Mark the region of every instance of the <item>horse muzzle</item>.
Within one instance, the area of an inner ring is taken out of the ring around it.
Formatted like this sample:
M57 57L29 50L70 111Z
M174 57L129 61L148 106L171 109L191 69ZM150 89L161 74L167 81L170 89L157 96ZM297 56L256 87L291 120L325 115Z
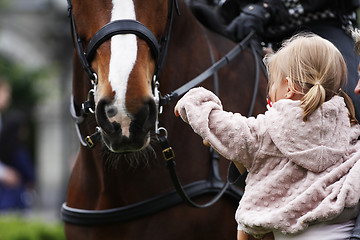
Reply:
M115 105L113 101L103 98L97 103L96 110L96 119L101 131L101 136L104 143L111 152L118 153L134 152L139 151L148 146L150 139L150 130L154 128L156 120L157 110L156 105L153 99L149 98L145 101L144 101L142 106L136 113L132 115L125 113L122 109Z

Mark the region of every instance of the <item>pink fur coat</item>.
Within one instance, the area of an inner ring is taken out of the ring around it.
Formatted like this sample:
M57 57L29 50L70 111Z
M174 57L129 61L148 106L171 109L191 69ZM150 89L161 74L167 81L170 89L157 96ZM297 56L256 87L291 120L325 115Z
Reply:
M303 112L299 101L285 99L277 101L269 111L256 117L247 118L239 114L224 111L220 100L211 92L203 88L197 88L188 92L176 105L181 118L191 126L195 132L210 143L212 147L227 159L239 162L245 166L249 173L246 182L245 193L236 212L236 219L241 229L250 234L256 235L278 230L284 233L295 233L307 228L309 224L319 221L330 220L336 217L346 208L355 206L358 202L360 197L360 154L360 141L356 140L360 134L360 125L351 126L343 98L336 96L326 102L310 116L307 122L302 121Z

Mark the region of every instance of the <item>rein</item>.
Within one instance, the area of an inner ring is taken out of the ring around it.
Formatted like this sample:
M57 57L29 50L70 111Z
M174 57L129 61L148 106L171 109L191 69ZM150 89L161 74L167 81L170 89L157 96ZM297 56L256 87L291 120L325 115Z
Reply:
M259 61L254 44L251 40L254 35L254 31L252 31L238 44L223 57L202 73L187 83L170 93L160 98L159 104L161 107L167 105L172 101L203 82L208 78L216 73L219 69L223 67L236 57L246 46L250 44L255 63L255 81L254 90L248 114L249 118L252 114L255 106L256 98L260 80L260 76ZM176 165L174 160L175 156L174 152L167 139L167 131L163 128L159 128L165 130L165 135L161 137L160 131L157 130L158 139L160 143L163 152L163 156L166 161L166 164L170 174L174 187L185 203L192 207L199 208L203 208L211 206L218 200L219 200L226 191L229 186L229 181L223 182L223 187L219 189L217 195L207 203L203 204L198 204L191 200L191 197L187 194L180 181L175 168ZM211 148L210 152L213 159L217 153ZM221 177L217 179L221 181Z
M252 31L239 43L232 49L223 57L199 75L185 84L174 91L160 98L160 105L163 106L168 105L172 101L176 99L191 89L197 86L203 82L208 78L216 73L216 72L227 64L243 51L242 50L250 43L250 41L256 32ZM256 54L253 50L254 57ZM256 67L258 65L256 59ZM252 114L252 110L251 112L250 116Z
M231 51L201 74L181 87L170 93L162 97L158 89L158 84L157 79L164 65L168 46L173 18L174 8L179 15L177 0L169 0L169 16L166 34L158 41L151 31L143 24L135 20L119 20L108 23L97 32L90 41L85 53L81 40L76 31L75 21L72 12L71 0L68 0L68 14L71 19L71 29L76 50L84 69L92 83L94 88L89 91L88 97L87 101L82 104L81 113L77 115L72 97L71 107L70 111L75 121L76 130L82 145L91 148L94 146L96 141L100 140L100 130L97 128L96 132L90 136L83 138L78 125L81 124L89 113L94 113L95 105L92 99L97 83L97 75L90 65L97 48L105 41L117 34L134 34L146 41L150 48L156 64L153 80L153 91L161 114L162 107L168 104L192 88L198 85L214 74L221 68L232 60L249 44L255 59L256 73L254 91L248 116L252 115L255 103L259 81L259 67L257 54L254 46L251 42L254 33L252 32L242 41L234 47ZM182 186L176 172L174 159L175 155L167 139L167 132L165 128L159 128L156 123L156 132L172 180L176 190L160 195L150 199L122 207L103 210L88 210L73 208L68 206L64 203L61 209L61 215L64 222L81 225L102 225L131 220L163 210L184 202L193 207L202 208L213 205L224 193L237 199L241 199L243 192L234 187L229 185L229 181L223 182L221 179L218 166L219 156L212 148L210 161L211 169L208 180L194 182L185 186ZM192 201L191 198L203 195L210 193L218 193L209 203L200 205ZM161 130L165 130L165 134L160 134Z

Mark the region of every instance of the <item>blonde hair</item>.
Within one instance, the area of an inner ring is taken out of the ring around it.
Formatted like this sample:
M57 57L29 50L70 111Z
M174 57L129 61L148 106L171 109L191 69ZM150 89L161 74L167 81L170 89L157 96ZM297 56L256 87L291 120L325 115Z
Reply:
M330 100L334 95L338 94L344 98L346 105L349 110L349 117L352 124L356 122L354 107L351 100L346 93L341 90L341 86L345 84L347 80L347 68L343 57L339 50L329 41L311 33L304 33L293 36L291 39L285 41L280 49L276 53L265 57L270 83L270 87L277 87L287 78L293 91L303 95L301 99L301 104L304 113L303 120L307 121L308 117L326 101Z

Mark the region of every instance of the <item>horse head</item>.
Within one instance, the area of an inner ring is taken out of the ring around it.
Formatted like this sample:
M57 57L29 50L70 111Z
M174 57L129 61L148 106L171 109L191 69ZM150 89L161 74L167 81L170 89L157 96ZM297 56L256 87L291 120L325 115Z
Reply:
M158 65L159 40L166 30L168 15L168 1L130 0L95 0L91 9L87 8L86 3L80 0L71 1L73 12L73 30L81 41L77 47L84 48L85 60L89 66L87 70L94 82L94 96L96 121L99 127L102 139L106 146L111 152L120 153L135 152L147 147L150 141L150 131L154 128L157 117L157 107L153 93L153 77ZM130 29L126 29L130 23Z

